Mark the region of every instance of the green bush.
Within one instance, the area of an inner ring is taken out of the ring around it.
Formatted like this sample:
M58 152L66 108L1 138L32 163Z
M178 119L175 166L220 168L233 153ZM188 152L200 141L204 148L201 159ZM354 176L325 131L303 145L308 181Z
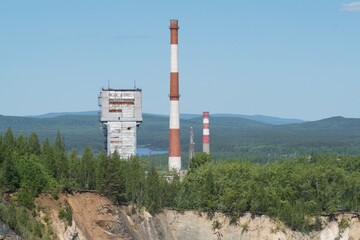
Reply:
M39 222L37 220L34 224L34 235L37 237L42 238L43 234L43 232L42 234L44 226Z
M58 217L63 220L70 226L72 225L72 210L71 206L67 203L65 203L65 207L64 207L59 210L59 214Z
M348 221L348 220L343 217L340 221L338 225L340 233L344 232L350 225Z

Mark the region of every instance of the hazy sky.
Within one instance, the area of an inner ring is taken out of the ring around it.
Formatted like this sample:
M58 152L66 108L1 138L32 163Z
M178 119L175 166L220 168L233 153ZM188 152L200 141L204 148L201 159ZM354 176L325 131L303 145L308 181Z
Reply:
M40 1L0 0L0 115L33 115L51 112L98 110L97 97L101 87L121 88L133 88L134 83L143 90L143 113L169 114L169 76L170 66L169 19L179 19L180 112L201 114L204 110L213 113L256 114L313 120L339 115L347 117L360 117L360 2L333 0L236 0L232 1L188 0L96 0Z

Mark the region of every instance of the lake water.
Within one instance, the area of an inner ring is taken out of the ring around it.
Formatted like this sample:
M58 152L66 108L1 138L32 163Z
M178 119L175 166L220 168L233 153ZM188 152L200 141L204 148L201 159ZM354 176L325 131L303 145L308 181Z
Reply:
M153 155L164 154L169 152L165 150L153 150L149 148L138 147L137 150L137 155L142 156Z

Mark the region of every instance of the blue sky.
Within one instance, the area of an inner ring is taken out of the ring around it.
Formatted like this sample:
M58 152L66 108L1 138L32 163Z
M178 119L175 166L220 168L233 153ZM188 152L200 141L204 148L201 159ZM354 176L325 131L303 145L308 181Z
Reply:
M333 116L360 117L360 2L331 0L246 0L228 1L116 0L94 1L0 0L0 114L22 116L53 112L98 110L97 95L102 87L122 88L132 88L134 83L143 90L143 113L169 114L169 72L170 66L169 19L179 19L179 28L180 113L201 113L206 110L212 113L256 114L308 120L315 120Z

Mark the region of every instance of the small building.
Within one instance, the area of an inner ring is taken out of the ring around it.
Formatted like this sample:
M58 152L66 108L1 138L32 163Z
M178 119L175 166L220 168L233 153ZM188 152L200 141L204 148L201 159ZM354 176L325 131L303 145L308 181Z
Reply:
M100 121L103 127L105 138L105 147L108 155L110 155L117 151L122 159L127 159L136 154L137 140L137 128L142 121L142 93L141 89L110 89L112 88L105 89L103 88L100 93L99 98L99 105L101 109L100 114Z

